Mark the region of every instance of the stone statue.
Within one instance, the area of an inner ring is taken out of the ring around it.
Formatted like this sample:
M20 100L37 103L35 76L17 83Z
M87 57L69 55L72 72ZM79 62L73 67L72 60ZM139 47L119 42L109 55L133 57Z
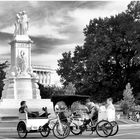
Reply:
M27 71L27 63L25 55L25 52L24 51L20 51L20 56L18 56L17 60L18 58L17 63L18 61L18 66L20 73L26 73Z
M20 18L21 12L19 12L16 16L15 28L14 35L19 35L20 33Z
M16 16L15 28L14 35L14 36L19 35L27 35L28 31L29 18L28 17L25 11L21 11L23 12L19 12Z

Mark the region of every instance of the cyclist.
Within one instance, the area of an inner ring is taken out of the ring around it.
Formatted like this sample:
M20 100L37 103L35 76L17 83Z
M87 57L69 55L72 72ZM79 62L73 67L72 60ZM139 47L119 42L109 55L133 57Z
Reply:
M87 99L86 101L86 105L89 110L89 114L90 112L89 117L90 119L95 120L98 118L98 109L96 105L92 102L91 103L90 99Z
M86 103L85 104L87 107L88 112L89 116L88 119L84 119L84 121L83 125L80 126L81 131L82 129L81 134L82 132L83 131L85 130L87 126L85 126L91 122L89 121L93 120L95 123L98 117L98 110L96 105L92 102L91 102L89 98L87 100L86 98Z

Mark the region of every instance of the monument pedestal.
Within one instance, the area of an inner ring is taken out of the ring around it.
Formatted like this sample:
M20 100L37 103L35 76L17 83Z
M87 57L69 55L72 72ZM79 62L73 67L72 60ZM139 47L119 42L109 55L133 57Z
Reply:
M5 84L4 89L2 93L2 99L38 99L42 98L40 96L40 91L39 91L37 83L35 81L36 79L30 77L30 75L28 76L22 76L14 77L10 77L4 81Z

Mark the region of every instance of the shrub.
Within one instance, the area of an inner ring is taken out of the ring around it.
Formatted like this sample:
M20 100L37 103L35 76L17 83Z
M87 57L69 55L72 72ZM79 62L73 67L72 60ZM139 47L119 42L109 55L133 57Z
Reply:
M122 107L123 112L125 115L129 113L128 112L129 110L134 108L135 104L135 99L132 93L134 93L132 91L133 89L130 84L129 82L126 86L126 88L123 93L123 100L121 102L121 109Z

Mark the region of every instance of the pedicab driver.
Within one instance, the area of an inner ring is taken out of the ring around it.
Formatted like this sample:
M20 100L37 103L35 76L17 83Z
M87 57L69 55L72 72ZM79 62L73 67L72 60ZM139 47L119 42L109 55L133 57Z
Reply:
M86 99L86 105L89 110L90 113L89 116L90 119L94 120L98 118L98 109L94 103L89 100L91 99Z

